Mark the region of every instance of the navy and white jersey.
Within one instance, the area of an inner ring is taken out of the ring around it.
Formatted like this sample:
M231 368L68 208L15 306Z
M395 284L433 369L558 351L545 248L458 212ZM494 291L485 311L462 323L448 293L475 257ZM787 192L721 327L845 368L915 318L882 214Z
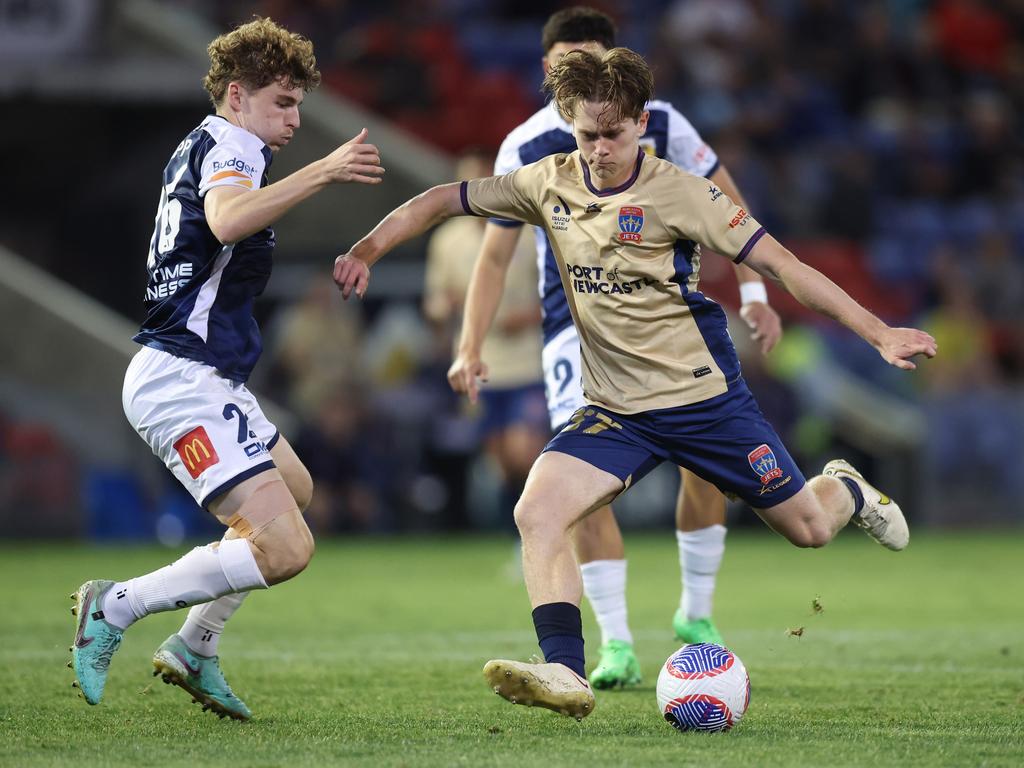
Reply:
M665 159L692 174L705 177L712 176L719 166L717 155L702 139L690 122L669 103L652 99L645 107L650 112L646 133L640 140L641 147L649 154ZM553 101L547 105L510 133L502 144L494 168L495 175L503 175L555 153L573 153L577 148L571 126L559 115ZM538 261L539 287L543 316L542 330L545 345L573 322L554 254L543 228L534 227ZM504 226L519 227L522 223L492 218L494 223Z
M212 366L231 381L246 382L262 350L260 333L252 311L255 298L263 292L271 273L275 235L269 227L229 246L220 243L209 228L204 211L204 195L216 186L237 186L255 190L268 184L267 172L272 158L271 150L253 134L216 115L210 115L179 144L163 172L163 183L147 264L149 278L145 298L147 316L134 340L144 345Z

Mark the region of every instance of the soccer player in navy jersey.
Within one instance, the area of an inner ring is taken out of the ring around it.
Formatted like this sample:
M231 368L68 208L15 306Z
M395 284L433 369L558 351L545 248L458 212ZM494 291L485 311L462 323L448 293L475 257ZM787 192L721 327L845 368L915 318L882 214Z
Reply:
M605 506L573 527L574 544L582 569L584 592L593 609L603 638L598 660L589 678L598 689L640 684L641 676L627 615L626 582L627 565L622 536L610 506ZM723 641L712 619L712 603L716 579L725 549L725 498L715 486L685 468L680 468L681 482L676 504L676 534L682 578L681 599L672 621L676 638L687 643ZM580 382L581 366L578 333L571 316L552 248L542 229L535 228L543 317L543 362L551 428L557 432L585 402ZM655 100L648 104L647 130L639 141L644 150L699 176L747 209L727 168L684 116L669 103ZM584 49L600 55L615 46L616 28L609 16L591 8L574 6L552 14L542 31L543 65L545 73L569 51ZM509 134L502 145L493 172L504 174L549 155L576 149L571 126L550 102ZM479 281L493 290L480 293L483 314L490 314L489 304L500 300L498 276L510 260L523 223L492 218L486 226L478 263ZM747 321L762 352L769 352L781 336L781 320L768 303L764 282L756 272L741 263L734 266L742 301L741 316ZM475 346L482 330L466 324L461 344L467 348Z
M155 225L147 261L146 318L134 340L143 345L127 369L123 392L124 411L133 427L198 502L228 528L223 540L195 549L158 571L122 581L89 580L72 595L77 622L71 662L83 697L93 705L103 696L110 661L127 627L149 614L193 606L182 628L159 647L153 659L156 674L188 691L195 699L224 718L249 719L251 710L232 692L220 670L216 647L224 625L251 589L263 589L293 577L305 568L314 551L314 540L301 514L312 497L311 477L286 440L270 422L245 384L260 354L261 341L252 306L270 278L275 237L270 225L301 201L334 183L379 184L383 173L377 148L367 142L365 130L326 156L271 184L267 173L274 153L289 143L299 127L302 98L321 81L310 41L266 19L257 19L215 39L208 48L211 65L204 82L215 110L176 147L163 173Z
M698 290L703 246L750 266L788 291L801 303L855 331L895 368L913 370L915 355L935 356L936 341L921 330L889 327L820 272L803 263L765 231L751 214L707 181L642 151L640 142L648 123L654 79L642 57L621 47L600 56L582 50L569 53L549 71L544 85L571 127L579 150L549 156L504 175L433 187L392 212L335 263L334 278L344 297L366 293L372 264L396 246L452 215L494 216L542 226L550 240L580 339L585 406L577 410L534 465L514 514L522 539L524 575L544 664L492 659L483 670L491 689L514 704L544 707L579 719L592 712L596 701L586 678L581 613L582 582L571 539L572 528L665 460L686 467L753 506L768 526L798 547L822 547L851 521L888 549L901 550L909 543L909 530L900 507L841 458L827 463L820 474L807 480L759 409L743 379L721 306ZM484 370L478 347L462 353L448 375L455 390L469 391ZM486 287L473 280L467 305ZM491 317L476 321L486 330Z

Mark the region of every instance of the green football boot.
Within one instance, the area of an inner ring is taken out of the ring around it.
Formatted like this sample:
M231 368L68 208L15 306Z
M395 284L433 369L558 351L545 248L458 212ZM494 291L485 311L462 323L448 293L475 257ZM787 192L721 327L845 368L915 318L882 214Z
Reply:
M153 656L154 676L161 675L164 683L176 685L193 695L193 703L203 704L203 711L212 710L221 718L228 717L242 721L249 720L252 714L248 707L232 691L219 668L219 656L203 656L192 651L178 634L174 634L164 641Z
M83 698L91 705L98 704L102 697L112 656L121 644L123 631L108 623L100 606L103 596L115 582L107 580L90 580L81 585L70 597L76 602L70 613L77 616L75 641L71 648L72 660L68 666L74 670L76 679L72 686L80 689Z
M676 640L688 644L711 643L725 647L723 638L710 618L704 618L687 621L683 612L679 608L673 618L673 627Z
M634 686L641 683L641 675L640 666L632 645L624 641L618 640L610 640L599 649L599 662L589 675L589 679L594 688L599 689Z

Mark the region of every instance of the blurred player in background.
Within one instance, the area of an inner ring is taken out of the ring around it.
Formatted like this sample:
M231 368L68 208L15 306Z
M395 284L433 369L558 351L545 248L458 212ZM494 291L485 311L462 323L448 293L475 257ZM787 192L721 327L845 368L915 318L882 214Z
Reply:
M273 184L267 183L272 154L290 142L300 123L299 110L304 95L321 81L310 42L267 19L257 19L215 39L208 48L212 65L203 83L216 110L179 143L164 171L156 224L148 256L147 316L135 340L144 346L127 369L123 393L124 410L133 427L200 504L229 528L222 541L197 548L160 570L125 581L90 580L74 594L77 622L72 664L84 698L92 705L101 700L111 659L127 627L148 614L194 606L180 631L167 639L153 656L155 670L221 716L248 720L251 711L231 690L221 672L216 651L221 632L250 589L264 589L302 572L314 552L314 542L301 514L313 494L311 478L285 438L271 425L245 384L262 350L252 305L269 280L275 239L271 224L305 198L336 182L379 183L382 173L377 148L365 142L365 130L332 153Z
M537 269L530 237L522 236L511 244L514 252L510 259L505 290L495 316L494 327L483 342L484 355L491 362L486 383L479 390L482 409L480 432L488 455L493 459L501 474L504 490L501 506L502 520L509 520L531 467L549 438L543 379L540 362L541 344L540 330L541 316L537 294ZM424 311L427 318L441 330L447 342L455 347L458 338L466 292L480 248L486 222L478 219L456 218L446 222L433 233L428 243ZM470 151L461 158L456 168L459 181L488 175L492 158L479 151Z
M914 369L913 356L937 354L934 339L920 330L888 327L821 273L803 263L768 234L753 217L713 185L641 150L640 141L648 127L654 78L641 56L617 47L600 57L585 51L571 52L551 69L544 83L563 117L571 123L579 150L550 156L505 175L432 188L389 214L377 227L336 260L334 278L344 296L365 294L371 265L392 248L452 215L494 216L543 226L551 242L580 340L586 406L577 410L535 463L514 515L522 538L524 576L533 609L533 622L546 663L493 660L483 670L491 689L513 703L541 706L581 719L592 711L596 700L586 679L580 603L583 586L570 532L580 520L602 507L664 460L686 467L750 504L771 528L799 547L823 547L851 520L887 549L902 550L910 539L899 505L872 486L845 460L833 460L808 483L759 409L743 379L721 307L698 291L702 245L749 266L780 284L804 305L840 322L869 342L887 362L901 369ZM448 375L455 390L471 392L483 370L479 346L463 350ZM466 306L481 287L477 270ZM490 316L476 322L487 329Z
M603 637L598 661L589 678L598 689L640 684L641 676L627 617L626 566L622 536L610 506L604 507L575 525L573 533L577 555L582 566L584 592L592 606ZM711 616L715 582L725 549L725 498L714 485L681 467L681 485L676 505L676 531L682 580L680 605L673 618L674 635L683 643L723 642ZM585 402L580 383L579 335L573 323L553 251L543 228L535 229L543 311L543 360L551 428L557 432ZM708 181L746 209L746 205L726 168L683 115L667 102L653 101L646 106L650 115L641 145L644 150ZM544 74L568 52L581 49L601 54L615 45L616 27L610 18L597 10L576 6L552 14L542 32ZM508 173L551 154L576 150L571 128L551 102L506 137L493 170L496 175ZM479 281L490 289L475 294L483 303L467 315L477 321L489 316L500 297L500 277L519 239L522 223L493 219L487 224L480 256ZM735 266L742 302L741 315L750 326L762 352L770 351L781 335L780 318L768 304L766 291L759 274L739 263ZM466 323L463 346L477 346L484 330L477 324ZM482 357L489 371L496 359L485 350Z

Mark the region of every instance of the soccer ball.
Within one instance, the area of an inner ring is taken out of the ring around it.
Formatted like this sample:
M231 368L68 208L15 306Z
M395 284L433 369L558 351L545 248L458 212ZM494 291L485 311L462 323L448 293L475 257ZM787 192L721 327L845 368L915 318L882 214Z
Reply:
M728 730L738 722L746 711L750 697L749 677L744 665L734 653L719 645L705 643L685 645L668 658L659 675L656 689L659 712L672 726L681 731L697 731L714 732Z

